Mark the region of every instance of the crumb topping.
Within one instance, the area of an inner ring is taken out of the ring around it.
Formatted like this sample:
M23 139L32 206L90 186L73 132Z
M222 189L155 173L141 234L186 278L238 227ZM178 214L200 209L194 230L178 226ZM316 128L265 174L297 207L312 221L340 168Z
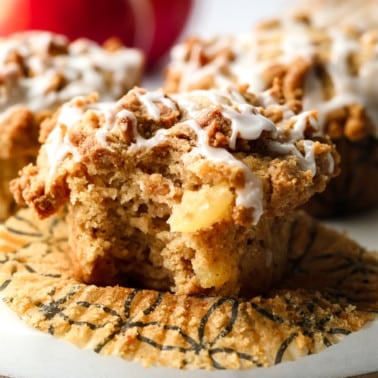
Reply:
M341 108L358 104L364 108L372 126L369 132L378 136L378 108L375 103L378 93L377 87L374 83L378 70L378 30L363 31L331 28L326 30L311 26L309 20L276 20L261 25L248 35L221 36L202 40L194 38L176 46L172 51L166 85L166 89L173 92L199 88L222 87L237 84L248 84L253 91L261 91L269 87L276 76L282 78L286 97L303 99L304 110L317 109L319 114L319 123L324 129L327 118L334 117L333 113ZM344 130L351 140L358 138L363 131Z
M48 136L44 146L49 164L49 180L58 174L59 167L68 155L76 162L83 161L83 149L73 141L72 132L75 128L79 129L82 122L91 122L96 143L108 149L114 148L112 135L123 135L125 143L129 151L148 149L164 144L167 139L180 133L191 136L193 140L191 149L181 157L184 162L199 156L204 157L216 164L224 164L239 168L244 177L244 184L236 190L236 205L253 209L253 218L257 222L263 212L263 190L261 181L251 169L237 157L235 153L248 149L253 153L253 147L247 143L263 143L265 148L278 155L292 155L299 163L303 170L314 176L317 170L315 158L316 141L309 139L319 131L315 112L305 112L297 114L286 105L281 105L273 90L267 91L256 97L252 96L253 105L247 95L232 89L204 91L200 90L168 96L161 90L150 92L136 87L116 103L98 103L96 97L78 97L63 105L58 114L56 125ZM333 173L334 167L333 157L329 152L329 173ZM149 133L142 130L145 124L155 132Z
M102 46L85 39L80 39L71 43L64 36L45 32L25 32L6 37L0 38L0 112L16 104L22 104L29 107L33 111L38 111L56 106L75 96L97 91L104 100L118 98L138 81L143 63L143 58L140 50L123 47L110 42Z

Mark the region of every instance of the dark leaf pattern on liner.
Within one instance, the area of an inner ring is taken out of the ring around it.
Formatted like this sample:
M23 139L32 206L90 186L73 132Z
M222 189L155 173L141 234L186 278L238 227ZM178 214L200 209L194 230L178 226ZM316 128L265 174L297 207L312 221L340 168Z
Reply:
M176 367L188 368L235 369L268 366L316 352L320 349L329 347L373 318L377 310L377 292L372 289L378 279L376 258L363 249L339 252L333 249L319 248L318 239L325 232L315 221L306 223L299 217L292 227L292 235L305 232L304 244L298 249L295 239L291 241L293 253L290 257L289 283L286 288L270 292L264 296L245 300L240 298L192 297L179 298L171 294L144 290L121 288L98 288L76 282L63 268L61 274L55 265L57 260L63 262L67 239L62 228L62 221L56 218L46 223L33 222L27 214L15 217L5 228L10 237L10 245L5 244L4 251L0 250L0 297L14 310L19 311L18 302L29 301L24 319L35 318L34 326L57 337L68 338L79 329L86 334L94 351L101 354L118 353L122 358L138 360L148 364L165 365L175 362ZM46 294L42 299L32 293L26 298L19 295L19 287L27 280L34 282L37 276ZM116 306L112 301L102 302L100 294L94 300L91 294L111 289L122 295L123 301ZM313 286L314 275L318 278L322 275L327 275L327 288ZM364 295L360 303L357 290L361 286L370 287L369 298ZM19 237L23 244L11 252L10 246ZM348 301L366 310L371 313L352 310ZM124 349L114 352L114 346L122 340ZM175 312L179 307L185 310L182 319ZM181 320L194 318L190 325ZM172 313L165 311L169 304L173 308ZM270 335L270 340L263 340L266 334ZM269 341L269 348L264 349L264 344ZM360 319L359 324L355 322L356 317ZM46 264L52 268L46 271Z

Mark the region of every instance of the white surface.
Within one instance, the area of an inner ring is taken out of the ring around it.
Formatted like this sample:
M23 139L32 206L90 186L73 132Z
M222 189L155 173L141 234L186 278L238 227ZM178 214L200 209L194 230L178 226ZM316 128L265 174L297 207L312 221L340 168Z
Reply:
M377 209L361 214L343 219L336 220L325 222L330 226L340 231L345 232L351 238L359 242L361 245L370 250L378 252L378 209ZM378 350L377 352L377 360L378 358Z
M197 0L193 14L185 30L184 35L197 35L202 37L206 37L220 34L248 32L255 23L267 18L279 15L282 10L293 2L292 0L264 0L260 1L242 0Z
M283 363L274 367L243 372L223 371L210 372L198 371L180 371L164 368L154 368L146 369L136 363L128 363L118 358L100 356L90 351L81 350L71 344L57 340L51 336L33 330L20 321L0 300L0 374L7 375L16 378L154 378L227 378L300 378L304 377L315 378L324 378L328 377L339 378L378 370L378 320L364 329L347 337L344 341L316 355L303 358L293 363ZM253 23L274 13L289 1L267 0L262 1L238 0L200 0L184 35L195 34L205 36L222 33L247 31ZM332 226L348 231L349 235L368 248L378 250L378 210L342 221L331 222ZM161 76L147 78L146 83L147 87L157 87L162 81Z

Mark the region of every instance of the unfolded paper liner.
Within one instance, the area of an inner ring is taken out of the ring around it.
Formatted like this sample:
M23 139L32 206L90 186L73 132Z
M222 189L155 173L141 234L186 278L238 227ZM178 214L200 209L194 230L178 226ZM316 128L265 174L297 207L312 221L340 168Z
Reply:
M223 369L244 369L269 366L306 355L316 353L337 342L350 333L358 330L378 315L378 258L338 232L327 229L300 211L292 225L288 271L282 286L262 296L246 299L226 297L180 296L161 292L121 287L98 287L77 282L72 276L70 261L68 260L66 227L63 219L36 220L29 210L22 210L0 227L0 298L28 324L42 331L105 355L119 356L127 360L139 361L146 365L158 365L182 368Z

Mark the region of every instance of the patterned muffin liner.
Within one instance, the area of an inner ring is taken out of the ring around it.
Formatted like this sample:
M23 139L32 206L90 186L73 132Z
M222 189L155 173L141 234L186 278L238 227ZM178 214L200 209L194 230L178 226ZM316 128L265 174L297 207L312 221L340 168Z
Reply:
M22 210L0 227L0 298L29 325L79 346L106 355L118 356L128 360L139 361L147 366L156 365L190 369L245 369L270 366L317 352L338 342L347 335L360 329L368 322L378 317L378 255L367 251L343 235L327 228L300 211L292 225L288 269L285 280L277 287L265 295L248 299L227 297L181 296L168 293L115 286L104 287L82 284L73 278L67 252L67 234L65 222L58 217L42 221L34 218L30 210Z

